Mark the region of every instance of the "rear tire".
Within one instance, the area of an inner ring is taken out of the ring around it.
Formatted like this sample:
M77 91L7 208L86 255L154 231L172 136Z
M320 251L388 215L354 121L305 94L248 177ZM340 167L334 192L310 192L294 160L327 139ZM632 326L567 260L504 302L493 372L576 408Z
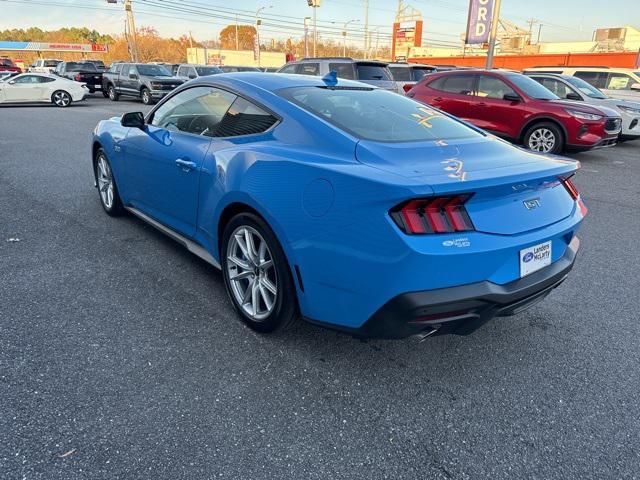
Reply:
M225 227L220 251L222 270L227 291L240 318L249 328L261 333L268 333L289 328L296 323L299 317L296 290L285 254L274 233L264 220L252 213L241 213L232 218Z
M58 90L53 93L51 99L52 103L56 106L61 108L65 108L71 105L72 101L71 95L67 92L63 90Z
M141 99L143 104L146 105L152 105L154 102L153 98L149 89L145 87L141 91Z
M119 96L115 89L116 88L112 85L109 85L107 89L107 97L112 101L117 101L119 100Z
M94 166L97 186L101 204L106 213L111 216L121 216L125 211L123 204L121 200L110 163L104 150L101 147L97 152L94 161Z
M565 141L564 136L561 130L556 124L549 122L541 122L535 124L528 129L524 136L523 141L524 147L538 153L555 154L559 154L563 152L565 148Z

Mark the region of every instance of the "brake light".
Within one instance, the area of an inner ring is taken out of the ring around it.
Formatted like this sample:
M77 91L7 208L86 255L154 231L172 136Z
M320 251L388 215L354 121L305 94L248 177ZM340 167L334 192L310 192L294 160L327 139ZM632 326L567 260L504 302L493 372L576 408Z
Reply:
M412 89L415 84L413 83L409 83L411 84L405 84L403 87L404 92L407 93Z
M563 185L573 200L577 202L582 215L583 216L587 215L588 210L586 206L582 200L579 193L577 189L570 178L562 178L560 179Z
M391 210L390 215L399 228L408 234L450 233L455 232L471 231L476 230L464 205L472 195L458 195L420 199L416 199L406 202Z
M579 199L580 195L577 189L573 183L570 178L566 178L562 179L561 177L561 181L563 185L570 195L575 202Z
M83 79L82 78L80 74L76 74L75 76L75 80L79 82Z

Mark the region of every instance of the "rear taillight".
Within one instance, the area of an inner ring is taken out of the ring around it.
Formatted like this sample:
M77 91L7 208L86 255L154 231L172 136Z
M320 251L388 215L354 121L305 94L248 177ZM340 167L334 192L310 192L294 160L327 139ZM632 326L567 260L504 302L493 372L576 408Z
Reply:
M391 210L391 217L401 230L408 234L423 234L459 232L475 230L473 224L464 205L472 195L449 196L417 199L406 202Z
M409 84L405 84L403 87L404 92L407 93L412 89L415 84L413 83Z
M82 78L80 74L76 74L75 76L75 80L79 82L83 79Z
M577 189L570 178L560 178L560 180L563 185L573 200L578 203L578 205L583 217L587 214L588 210L586 206L582 200L579 193Z

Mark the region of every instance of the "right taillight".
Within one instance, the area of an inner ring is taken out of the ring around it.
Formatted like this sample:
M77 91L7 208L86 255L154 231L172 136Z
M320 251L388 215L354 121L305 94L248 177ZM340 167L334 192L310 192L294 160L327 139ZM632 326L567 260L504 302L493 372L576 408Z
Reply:
M588 210L586 206L582 200L580 195L577 189L574 184L569 176L569 178L560 178L561 182L571 197L577 203L583 217L587 214Z
M465 204L472 195L467 193L466 195L446 196L411 200L401 204L390 211L390 215L399 228L408 234L433 234L472 231L475 229L466 209Z

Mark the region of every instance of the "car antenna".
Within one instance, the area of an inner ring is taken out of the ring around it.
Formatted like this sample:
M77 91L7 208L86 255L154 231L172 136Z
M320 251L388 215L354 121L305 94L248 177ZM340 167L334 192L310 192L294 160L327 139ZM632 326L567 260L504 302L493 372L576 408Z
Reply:
M337 85L338 81L337 75L337 71L333 70L332 69L329 73L322 77L323 82L328 86L332 87Z

